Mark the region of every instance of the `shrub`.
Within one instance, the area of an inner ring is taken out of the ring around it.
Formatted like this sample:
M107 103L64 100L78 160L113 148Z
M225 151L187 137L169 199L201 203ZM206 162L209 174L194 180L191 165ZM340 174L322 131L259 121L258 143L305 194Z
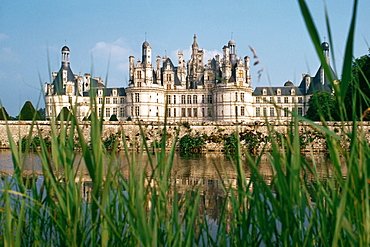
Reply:
M39 120L43 120L42 116L41 116L40 112L36 111L31 102L29 101L27 101L22 108L18 117L20 121L21 120L34 120L32 119Z
M180 151L180 152L184 154L195 153L199 153L204 146L205 146L205 142L204 138L199 136L195 137L190 135L189 133L181 138L179 143Z
M118 121L117 117L114 113L113 116L112 114L109 120L110 121Z

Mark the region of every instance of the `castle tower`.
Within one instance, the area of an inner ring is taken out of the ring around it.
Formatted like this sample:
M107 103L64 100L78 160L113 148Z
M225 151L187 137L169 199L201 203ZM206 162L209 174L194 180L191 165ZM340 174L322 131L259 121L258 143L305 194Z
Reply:
M147 64L151 64L151 57L152 49L148 42L146 41L145 41L142 46L142 62L144 66Z
M327 42L323 42L321 45L323 50L324 58L325 56L326 62L329 66L330 65L329 62L330 64L329 51L329 44Z
M69 67L70 61L70 49L66 46L64 46L61 51L62 53L62 60L61 58L62 63L62 67L67 68L65 67Z
M230 62L234 65L236 62L236 42L234 40L230 40L228 43L229 49L230 55L229 53L230 58Z

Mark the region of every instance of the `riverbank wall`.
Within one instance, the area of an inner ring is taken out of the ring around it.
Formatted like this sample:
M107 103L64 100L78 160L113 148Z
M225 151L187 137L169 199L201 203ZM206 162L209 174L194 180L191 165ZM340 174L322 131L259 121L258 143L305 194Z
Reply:
M271 129L275 131L278 135L287 135L288 130L292 128L290 124L271 123L267 124L263 122L244 123L216 122L187 122L185 123L167 123L166 126L167 137L166 146L169 149L174 143L185 135L198 136L204 137L206 141L205 146L200 152L224 152L224 140L233 133L237 131L240 133L253 133L252 137L259 136L259 141L254 139L256 153L264 147L267 152L270 145L265 145L275 135L271 135ZM113 136L119 140L119 148L123 148L123 143L122 139L125 138L128 146L131 150L140 150L144 138L150 148L154 147L156 143L160 143L162 139L164 131L164 124L161 122L140 122L140 124L132 122L127 122L103 121L102 138L103 141ZM0 148L9 148L8 129L14 141L18 143L24 138L30 135L33 138L41 134L43 139L50 138L52 131L50 121L37 121L33 123L30 121L0 121ZM326 147L325 135L319 130L306 123L298 123L302 151L325 151ZM347 136L346 133L351 133L353 124L352 122L341 123L335 122L328 122L327 125L329 130L342 139L341 146L346 145ZM91 133L90 122L86 121L80 121L79 126L86 141L89 142ZM362 122L359 126L359 134L363 134L370 141L370 124L367 122ZM67 122L56 122L56 129L60 132L61 127L69 126ZM76 132L73 137L78 140ZM320 127L322 123L317 123ZM178 150L178 141L176 144Z

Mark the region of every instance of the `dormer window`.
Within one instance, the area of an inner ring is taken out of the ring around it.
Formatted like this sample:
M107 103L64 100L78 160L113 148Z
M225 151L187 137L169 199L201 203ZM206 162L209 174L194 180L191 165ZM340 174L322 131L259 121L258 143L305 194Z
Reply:
M267 90L265 89L262 90L263 95L267 95Z
M292 89L291 91L291 95L295 95L295 89Z
M277 95L281 95L281 89L277 89L277 93L276 91Z
M117 96L117 90L115 88L113 91L113 96Z
M101 96L102 94L102 90L100 88L98 91L98 95Z

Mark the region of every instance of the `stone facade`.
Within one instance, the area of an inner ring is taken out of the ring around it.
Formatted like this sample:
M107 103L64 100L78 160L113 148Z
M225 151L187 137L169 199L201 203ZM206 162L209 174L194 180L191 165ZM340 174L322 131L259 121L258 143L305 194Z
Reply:
M231 40L223 48L223 56L218 55L204 63L204 51L199 48L196 36L194 35L190 60L186 62L183 58L182 50L178 52L177 65L167 56L155 58L155 67L152 63L152 48L146 40L142 45L142 57L136 63L133 56L129 56L129 84L127 88L105 88L102 79L93 77L89 74L78 76L73 74L70 65L70 50L65 45L62 49L62 64L59 72L53 72L53 83L46 83L45 91L46 107L46 115L48 119L58 116L63 107L74 110L78 119L88 118L94 110L107 122L114 114L120 122L129 119L147 121L164 121L165 117L170 122L196 122L210 121L245 122L264 121L267 117L268 121L288 121L291 112L296 111L299 115L304 115L308 108L307 103L315 90L332 91L330 82L321 65L314 78L304 73L303 78L298 87L288 81L281 87L256 87L253 91L250 70L250 59L247 55L243 58L238 57L236 51L236 42ZM329 46L325 41L322 46L327 62L329 62ZM335 75L332 71L333 78L336 79Z

